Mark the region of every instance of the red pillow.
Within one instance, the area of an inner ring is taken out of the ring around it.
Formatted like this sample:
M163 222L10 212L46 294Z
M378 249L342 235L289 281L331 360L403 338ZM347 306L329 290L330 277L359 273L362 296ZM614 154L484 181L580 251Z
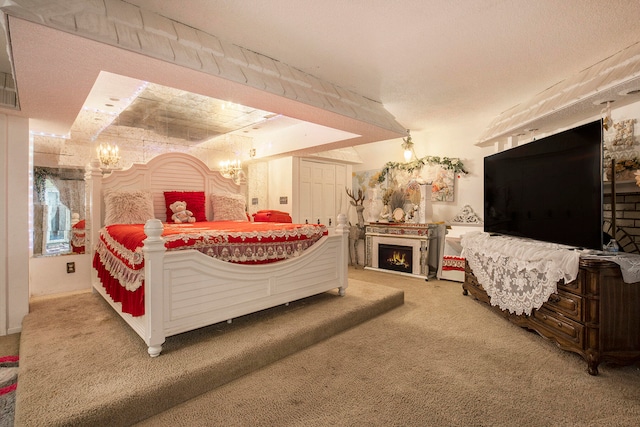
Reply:
M166 222L172 222L171 218L173 214L170 205L176 201L182 201L186 202L187 210L190 210L197 222L207 221L206 214L206 203L204 191L166 191L164 193L166 209Z

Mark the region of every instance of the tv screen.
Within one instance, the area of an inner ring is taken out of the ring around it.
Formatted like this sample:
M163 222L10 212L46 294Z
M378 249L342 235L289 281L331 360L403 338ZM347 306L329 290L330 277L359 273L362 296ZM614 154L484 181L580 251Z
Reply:
M489 156L484 158L484 212L486 232L528 238L582 248L601 250L603 238L602 175L602 121L596 121Z

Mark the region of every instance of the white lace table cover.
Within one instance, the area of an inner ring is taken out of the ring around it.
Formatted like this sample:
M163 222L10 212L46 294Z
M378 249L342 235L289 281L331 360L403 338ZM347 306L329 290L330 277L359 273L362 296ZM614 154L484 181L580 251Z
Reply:
M584 258L595 258L610 261L617 263L620 267L624 283L635 283L640 282L640 254L620 253L612 256L592 255L583 255Z
M557 291L557 281L564 279L565 283L575 280L578 274L580 256L579 252L557 244L526 240L504 236L492 236L484 232L472 232L462 235L461 242L463 249L462 254L466 259L474 274L490 298L491 304L516 314L531 314L532 309L541 307L548 298Z

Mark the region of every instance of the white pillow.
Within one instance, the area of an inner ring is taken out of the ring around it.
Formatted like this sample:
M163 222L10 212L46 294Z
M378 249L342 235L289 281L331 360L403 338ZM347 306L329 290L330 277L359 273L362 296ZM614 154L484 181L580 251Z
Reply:
M120 224L143 224L149 219L154 218L153 201L151 192L142 190L133 190L131 191L112 191L106 194L104 198L105 202L105 225Z
M237 220L238 221L249 221L246 212L246 201L244 196L240 194L227 193L221 194L214 194L216 193L210 195L211 199L213 214L213 221Z

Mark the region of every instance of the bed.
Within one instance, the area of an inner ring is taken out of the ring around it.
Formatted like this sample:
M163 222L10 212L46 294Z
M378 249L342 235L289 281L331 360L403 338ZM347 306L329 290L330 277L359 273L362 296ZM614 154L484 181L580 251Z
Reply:
M96 162L91 164L86 173L89 213L86 230L93 263L92 286L145 342L150 356L158 356L167 337L224 321L334 289L343 296L347 287L347 255L348 228L345 215L339 215L337 226L333 228L317 225L249 221L246 212L238 213L237 203L244 202L240 186L209 168L199 159L184 153L168 153L157 156L145 164L136 164L125 170L115 170L104 176ZM172 223L168 208L169 200L188 198L187 206L197 220L192 223ZM128 210L122 206L136 207Z

